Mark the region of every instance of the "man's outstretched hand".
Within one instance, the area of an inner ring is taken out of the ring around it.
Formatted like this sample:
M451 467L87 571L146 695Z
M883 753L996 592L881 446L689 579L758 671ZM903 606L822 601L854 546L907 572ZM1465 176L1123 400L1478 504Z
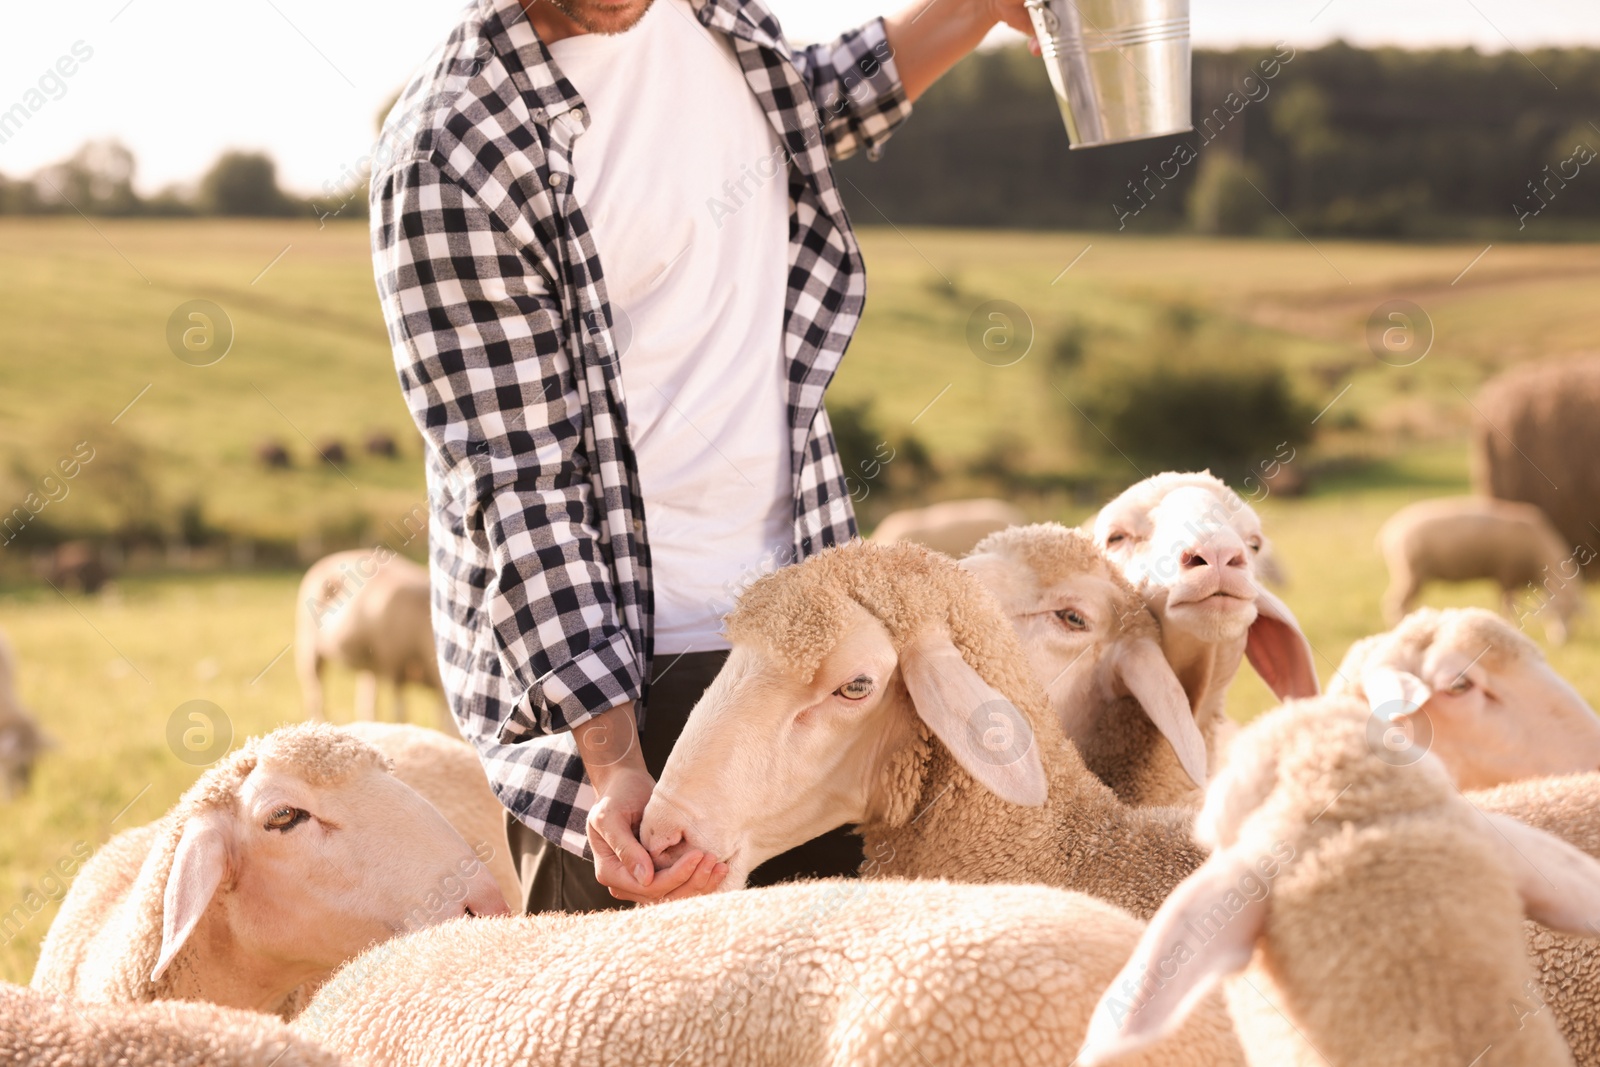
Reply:
M727 874L728 866L700 850L689 850L664 870L656 871L651 856L638 839L638 828L655 784L644 764L637 737L633 705L629 703L611 709L576 728L573 733L590 779L599 796L587 821L587 832L595 860L596 878L616 898L645 904L700 895L717 889Z

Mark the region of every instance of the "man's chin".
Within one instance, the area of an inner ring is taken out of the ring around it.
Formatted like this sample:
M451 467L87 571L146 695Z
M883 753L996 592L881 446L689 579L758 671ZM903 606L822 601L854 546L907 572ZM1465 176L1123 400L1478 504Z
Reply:
M613 35L623 33L633 28L648 10L654 0L547 0L556 8L590 34Z

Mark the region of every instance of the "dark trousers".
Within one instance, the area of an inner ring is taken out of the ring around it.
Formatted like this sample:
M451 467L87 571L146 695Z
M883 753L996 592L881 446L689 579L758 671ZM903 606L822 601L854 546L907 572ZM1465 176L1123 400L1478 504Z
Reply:
M530 914L547 911L583 912L630 907L632 903L615 899L595 878L593 862L559 848L508 813L508 835L511 853L523 885L523 911ZM661 657L652 673L645 726L639 738L645 765L657 780L694 704L714 679L728 655L724 650ZM864 858L860 837L841 827L769 860L751 873L748 884L755 887L808 877L853 876Z

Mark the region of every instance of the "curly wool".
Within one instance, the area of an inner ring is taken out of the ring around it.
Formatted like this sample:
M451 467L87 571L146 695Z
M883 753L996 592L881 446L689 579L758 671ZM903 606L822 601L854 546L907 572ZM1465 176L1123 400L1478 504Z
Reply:
M161 947L165 891L179 841L190 819L235 807L242 783L261 763L280 763L294 768L296 774L314 785L334 784L368 768L390 769L386 756L354 736L328 724L299 724L252 739L205 772L164 817L149 826L127 831L112 839L78 874L45 940L31 986L89 1001L142 1002L168 998L183 968L171 966L159 981L150 981ZM186 945L177 956L180 961L194 948Z
M1514 1009L1531 983L1522 928L1523 904L1493 829L1456 793L1444 768L1432 758L1404 766L1383 758L1367 736L1368 709L1360 700L1327 696L1287 704L1243 730L1230 752L1227 770L1210 795L1198 829L1216 843L1246 857L1276 855L1284 865L1271 884L1267 920L1250 969L1228 983L1229 1002L1252 1064L1390 1065L1478 1063L1481 1067L1569 1064L1562 1037L1548 1015L1519 1019Z
M726 624L734 644L757 643L806 680L841 636L853 602L881 620L897 648L939 628L947 629L964 660L1019 710L1031 728L1049 781L1047 804L1036 809L1007 803L976 782L919 721L916 740L891 759L875 793L886 801L883 817L859 827L870 856L893 858L874 867L892 876L943 877L972 882L1034 882L1086 892L1148 918L1177 884L1203 862L1205 854L1191 839L1192 813L1176 809L1127 807L1091 772L1065 736L1032 672L1012 625L982 583L944 556L910 543L882 545L854 541L762 578L749 589Z
M1424 608L1412 612L1390 631L1360 639L1352 645L1327 688L1330 694L1364 695L1360 677L1370 667L1383 666L1420 674L1427 651L1436 644L1444 644L1452 648L1481 650L1480 664L1493 673L1517 661L1545 662L1544 654L1534 641L1494 613L1480 608L1438 609Z
M0 984L0 1062L13 1067L297 1067L338 1067L341 1059L272 1018L251 1012L193 1003L165 1002L147 1005L99 1005L72 1002L65 998Z
M412 1067L450 1063L454 1067L729 1064L758 1067L858 1064L873 1067L1006 1067L1062 1063L1082 1039L1097 990L1114 976L1137 942L1141 924L1107 903L1038 886L970 886L884 881L807 881L675 902L624 912L461 920L386 942L346 965L324 987L292 1027L361 1064ZM1219 999L1188 1024L1176 1049L1152 1051L1129 1062L1147 1067L1211 1067L1239 1060Z
M1537 970L1539 989L1526 997L1525 1011L1534 1011L1547 1004L1572 1051L1576 1063L1583 1067L1600 1066L1600 951L1600 940L1555 932L1530 920L1524 923L1527 942ZM1510 816L1563 839L1592 856L1600 859L1600 773L1592 772L1574 775L1520 780L1485 790L1468 791L1465 795L1471 803L1482 810Z

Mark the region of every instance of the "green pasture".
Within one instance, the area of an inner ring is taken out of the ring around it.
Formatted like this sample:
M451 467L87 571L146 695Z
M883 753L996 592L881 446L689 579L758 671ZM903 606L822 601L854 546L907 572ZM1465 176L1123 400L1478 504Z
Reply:
M863 229L871 280L867 315L835 384L834 400L869 401L884 433L918 438L943 474L930 496L962 492L969 463L997 450L1023 471L1055 471L1079 462L1070 398L1073 378L1048 358L1056 337L1077 328L1094 348L1136 342L1181 308L1283 358L1315 409L1332 403L1304 462L1326 467L1305 498L1268 497L1260 506L1292 582L1282 593L1307 628L1325 680L1353 640L1381 628L1377 605L1385 575L1371 544L1381 520L1406 501L1466 489L1469 398L1491 372L1520 360L1581 349L1597 332L1600 246L1494 246L1457 246L911 230ZM374 293L364 229L303 223L84 221L0 220L0 350L0 502L9 511L78 440L91 441L96 457L42 515L62 529L95 531L121 509L142 505L159 518L196 501L214 527L315 543L379 535L421 501L420 447L401 402ZM161 814L200 771L176 757L167 733L176 709L197 698L220 706L238 739L302 717L289 647L297 576L292 570L189 572L175 569L126 576L99 597L64 596L28 580L26 566L0 567L0 626L19 651L21 695L60 745L42 761L32 793L0 810L0 980L25 981L56 905L41 880L56 861ZM1362 327L1375 306L1398 296L1414 300L1429 312L1438 334L1428 357L1409 369L1382 365L1362 343ZM166 319L179 304L202 297L225 307L237 331L232 351L209 368L181 363L166 346ZM1033 348L1010 367L976 359L964 338L973 309L990 299L1015 303L1032 323ZM1591 700L1600 700L1600 624L1590 620L1551 658ZM353 456L340 470L312 460L310 442L337 435L350 447L375 428L401 438L399 461ZM1036 517L1077 521L1092 501L1042 493L1023 501ZM1243 720L1270 706L1270 697L1248 669L1233 692L1230 711ZM297 459L290 471L261 471L252 451L265 438L282 439ZM1427 602L1496 604L1488 586L1432 590ZM335 674L329 697L334 719L351 717L351 680ZM414 693L412 719L428 723L432 708Z

